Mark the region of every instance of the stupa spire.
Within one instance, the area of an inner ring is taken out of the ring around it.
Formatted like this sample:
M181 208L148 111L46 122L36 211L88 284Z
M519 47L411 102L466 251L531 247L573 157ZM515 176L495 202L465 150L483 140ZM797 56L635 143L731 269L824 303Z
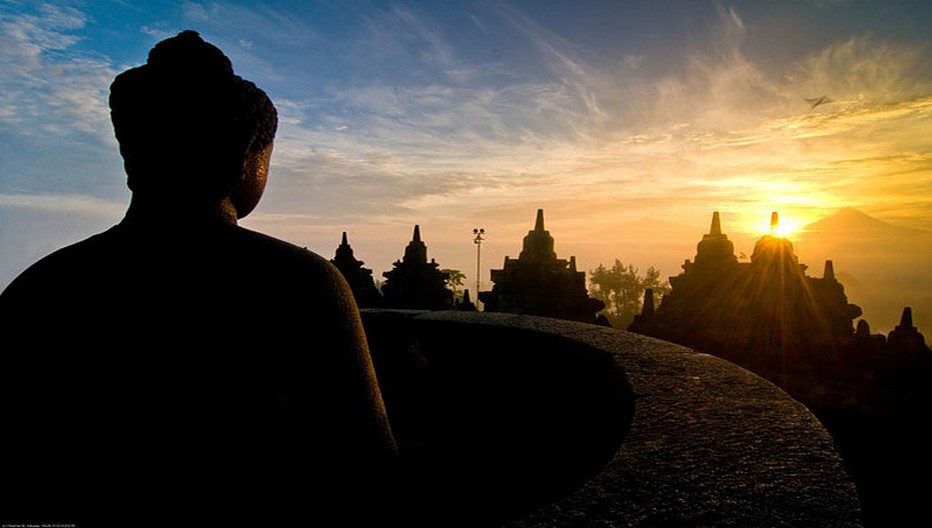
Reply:
M901 317L901 321L897 328L910 329L914 328L913 323L911 307L904 307Z
M518 258L534 259L555 260L556 256L554 249L554 239L544 227L544 222L543 209L538 209L536 217L534 229L528 232L523 241L523 249Z
M722 265L728 265L737 262L734 252L734 245L722 231L721 225L720 212L713 212L709 233L703 235L702 239L697 246L697 252L695 260L696 265L701 269L710 269L717 268Z
M334 260L344 263L348 266L355 265L356 260L354 256L353 250L348 241L347 233L344 231L342 234L341 244L337 247ZM363 263L359 262L360 266Z
M911 307L904 307L901 318L900 324L895 327L888 335L887 342L891 348L901 351L908 351L924 353L928 353L930 349L926 346L924 337L913 324L912 312Z
M777 231L779 226L779 219L778 212L774 211L771 215L770 226L770 233L774 235Z
M405 253L403 259L406 262L412 262L426 264L427 262L427 246L422 242L419 225L415 225L412 238L405 250Z
M827 259L825 262L823 274L823 279L832 281L836 280L835 277L833 262L831 259Z
M372 276L372 270L363 267L363 262L355 258L353 250L348 241L347 231L343 231L341 244L336 249L334 258L330 259L347 281L359 307L371 307L378 306L381 301L381 295L374 283Z
M453 304L453 292L445 286L450 274L440 270L434 258L428 261L426 244L422 241L419 226L415 224L412 239L406 246L402 260L394 262L393 269L382 273L386 280L382 287L385 305L391 308L404 308L434 310L451 308Z
M544 215L543 209L538 209L537 212L534 230L537 231L545 231L544 224Z
M721 236L722 232L720 218L720 213L716 210L713 214L710 229L710 236Z
M654 301L654 293L652 288L645 289L642 311L641 314L646 317L650 317L654 315L655 310Z
M544 226L543 209L537 209L534 227L523 239L522 251L516 260L506 256L503 269L491 269L491 279L494 285L490 291L479 292L478 297L488 312L505 312L552 317L591 323L597 322L595 314L604 308L604 303L587 295L585 272L579 271L575 255L566 260L558 258L554 250L554 239Z

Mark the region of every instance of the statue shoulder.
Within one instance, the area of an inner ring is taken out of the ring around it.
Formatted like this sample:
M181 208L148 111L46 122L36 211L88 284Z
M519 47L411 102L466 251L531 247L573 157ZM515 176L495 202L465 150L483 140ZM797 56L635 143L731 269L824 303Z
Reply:
M86 278L89 272L103 261L100 257L101 248L108 246L107 239L114 236L111 229L59 249L41 258L22 271L0 294L0 306L7 306L12 303L30 300L37 300L43 297L45 293L60 291L64 285Z
M341 297L347 296L352 298L349 287L340 271L326 258L311 250L274 237L242 228L241 233L257 256L261 256L264 261L262 267L269 266L274 267L267 272L279 274L277 278L304 284L313 287L316 291L326 290Z

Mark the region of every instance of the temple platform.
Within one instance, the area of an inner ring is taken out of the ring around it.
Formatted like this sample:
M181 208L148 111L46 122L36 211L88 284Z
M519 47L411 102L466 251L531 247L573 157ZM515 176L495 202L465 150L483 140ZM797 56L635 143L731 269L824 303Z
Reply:
M363 318L391 420L399 419L395 433L409 469L404 501L423 525L441 521L446 526L572 527L589 526L769 526L861 527L856 489L827 431L807 409L771 383L727 361L663 341L595 325L521 315L444 311L363 310ZM465 375L439 392L431 369L446 361ZM574 386L585 392L556 411L550 428L541 424L562 394L574 394ZM444 426L413 427L429 413ZM518 434L528 426L533 432L522 438L502 434L510 428ZM568 381L548 392L546 386L561 377ZM509 379L520 389L508 396ZM540 385L534 378L559 375ZM527 396L519 405L504 399ZM469 413L470 402L475 401L480 412ZM551 358L536 362L535 354ZM493 415L486 421L482 407ZM425 409L423 398L434 398ZM574 424L574 412L584 415ZM596 375L603 366L607 375Z

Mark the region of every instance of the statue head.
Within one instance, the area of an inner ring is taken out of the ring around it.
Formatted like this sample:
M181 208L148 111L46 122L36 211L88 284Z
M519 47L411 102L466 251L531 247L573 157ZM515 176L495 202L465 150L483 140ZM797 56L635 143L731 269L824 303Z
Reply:
M257 204L264 189L272 143L277 125L277 113L269 97L253 84L234 74L230 60L216 47L206 42L195 31L185 31L159 43L149 53L146 64L123 72L112 82L110 98L111 117L128 178L128 185L134 194L171 203L210 204L229 199L239 218L246 216Z

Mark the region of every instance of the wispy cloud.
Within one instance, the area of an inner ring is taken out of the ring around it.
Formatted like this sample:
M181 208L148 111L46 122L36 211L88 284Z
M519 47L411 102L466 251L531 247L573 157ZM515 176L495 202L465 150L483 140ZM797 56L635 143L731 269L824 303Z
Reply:
M220 6L215 3L184 2L182 7L185 19L195 22L207 22L216 17L220 11Z
M85 238L118 222L126 206L86 195L60 194L32 195L0 193L0 239L4 247L0 254L0 289L4 288L20 272L40 258L64 246Z
M532 20L519 11L502 4L501 11L512 23L515 28L523 34L543 56L544 64L551 73L551 82L560 83L561 89L568 89L572 96L570 100L564 102L576 107L576 115L577 121L581 119L589 127L606 121L610 116L601 107L599 95L595 90L605 85L599 74L591 70L588 64L578 56L572 44Z
M856 153L859 148L875 156L888 156L891 178L926 167L924 158L901 154L903 150L922 150L914 131L929 128L922 122L929 112L922 99L901 99L915 93L929 93L915 48L864 37L837 43L775 73L747 56L743 49L749 29L735 9L719 7L718 36L706 50L692 51L681 69L658 76L620 82L622 70L642 65L644 57L623 62L614 69L590 64L576 53L575 47L511 8L504 12L545 67L542 73L501 78L492 62L461 64L456 53L422 12L394 9L369 20L365 47L386 54L408 54L404 62L442 73L469 67L469 77L412 73L405 84L387 84L377 79L334 89L317 102L284 101L286 123L278 140L273 169L286 181L287 196L270 189L268 211L283 211L301 204L353 222L374 215L444 218L481 215L504 208L531 209L545 203L593 221L604 221L649 203L654 211L690 210L690 196L697 217L704 219L710 207L734 210L747 217L781 204L808 218L837 205L863 205L860 190L871 187L876 168ZM812 112L802 97L813 95L817 86L840 101ZM854 100L835 85L857 86ZM912 131L914 139L900 138L899 127Z
M0 193L0 207L9 208L18 208L50 212L71 213L109 218L119 218L126 209L126 204L122 202L115 202L85 195L67 194L6 194Z
M169 20L148 19L142 39L161 38L190 25L229 54L238 72L266 89L276 102L281 119L267 194L251 222L291 240L330 239L329 230L347 228L381 234L396 228L407 237L412 223L422 223L435 241L459 238L464 223L495 222L495 231L523 236L536 208L545 207L565 239L643 216L666 216L705 227L710 209L722 209L734 231L775 207L808 219L844 204L930 226L928 196L932 196L928 138L932 133L932 76L927 49L886 36L850 35L782 62L768 62L747 47L761 29L738 8L712 3L711 19L695 25L698 45L684 45L685 40L651 41L651 47L627 47L623 37L610 52L589 47L533 9L502 4L474 6L469 13L405 3L386 4L364 10L341 3L315 4L315 9L190 1ZM28 14L0 14L0 128L65 140L83 134L113 153L106 107L106 88L116 71L108 56L81 54L81 37L90 28L87 17L69 8L44 8ZM44 197L31 204L8 186L2 207L70 207L86 210L105 205ZM321 27L313 10L329 9L339 27ZM824 95L835 101L812 109L803 99Z
M932 67L927 59L927 51L914 46L864 36L853 38L825 49L807 58L796 71L788 74L798 87L810 96L827 94L836 100L844 102L885 102L893 100L906 99L928 94L932 85Z
M66 7L44 5L34 14L0 12L0 87L0 124L15 128L19 134L50 134L64 137L76 132L94 136L105 143L112 143L106 103L107 88L116 72L109 62L101 58L72 53L71 49L80 39L77 32L85 26L87 19L80 11Z
M518 75L503 77L498 64L461 60L424 14L407 9L396 8L370 16L353 56L380 61L390 54L393 61L418 66L401 84L390 84L377 80L333 89L323 101L282 101L283 123L272 167L293 183L299 182L304 191L278 197L273 189L268 196L276 209L306 198L311 205L323 202L322 193L344 196L339 202L348 215L363 216L378 208L401 208L413 216L430 204L455 196L477 197L489 189L497 189L499 196L524 187L542 188L545 182L564 177L581 153L575 144L592 135L586 124L599 114L598 103L587 88L581 62L571 59L551 44L542 60L559 63L556 75L541 78ZM421 74L421 70L442 75ZM540 38L535 45L546 46Z

